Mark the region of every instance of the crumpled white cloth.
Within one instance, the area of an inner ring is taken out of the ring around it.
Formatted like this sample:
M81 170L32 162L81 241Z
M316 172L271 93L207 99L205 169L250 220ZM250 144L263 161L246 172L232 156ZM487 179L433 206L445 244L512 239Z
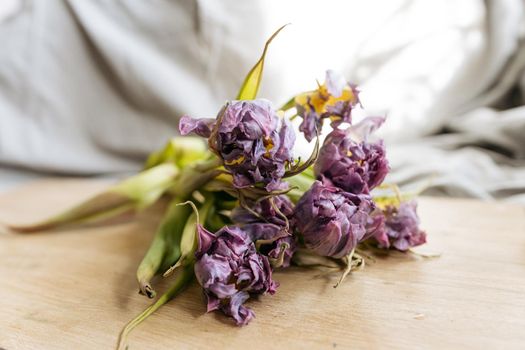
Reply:
M66 174L95 174L129 172L138 169L146 155L177 133L177 124L181 114L206 117L214 116L223 102L234 97L246 73L257 59L266 38L283 23L293 22L271 45L260 95L280 104L296 93L316 87L315 78L322 80L326 68L342 71L347 79L360 84L367 113L387 115L387 120L380 133L386 139L392 172L388 179L410 187L427 186L427 192L484 198L505 198L525 203L525 110L523 106L525 77L524 6L521 0L452 0L292 1L274 0L270 1L200 0L142 2L90 0L37 1L10 0L11 6L0 14L0 165ZM308 153L304 146L298 153Z

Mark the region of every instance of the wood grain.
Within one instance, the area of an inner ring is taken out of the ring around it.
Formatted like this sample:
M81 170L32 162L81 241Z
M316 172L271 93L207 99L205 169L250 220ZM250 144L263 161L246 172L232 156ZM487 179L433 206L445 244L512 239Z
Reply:
M274 276L281 284L277 294L249 302L258 317L245 328L233 327L230 320L217 313L206 314L200 289L195 284L136 329L130 337L130 349L246 349L306 349L369 348L438 349L525 349L525 211L523 207L508 204L460 200L421 198L420 214L430 242L424 250L442 252L441 258L429 259L396 253L352 273L339 289L331 288L339 275L320 270L289 269ZM19 349L112 349L122 326L151 302L138 294L134 278L135 270L148 245L159 217L157 212L151 210L130 222L29 235L0 234L0 348L8 350ZM27 223L57 212L104 188L107 183L88 180L52 179L31 184L0 196L0 222Z

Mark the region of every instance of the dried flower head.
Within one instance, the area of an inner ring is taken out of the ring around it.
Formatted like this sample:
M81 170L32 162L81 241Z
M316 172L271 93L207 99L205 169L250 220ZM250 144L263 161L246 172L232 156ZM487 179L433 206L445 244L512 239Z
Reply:
M338 188L316 181L308 191L304 194L296 205L295 218L295 226L298 232L302 235L305 246L320 255L341 258L347 256L356 246L359 242L366 238L377 226L377 222L371 215L374 209L374 205L369 195L357 195L346 192Z
M261 99L247 101L233 101L226 104L219 114L217 120L194 120L188 117L183 117L180 122L179 127L182 136L192 132L208 138L210 147L223 161L224 166L233 176L233 184L238 188L243 188L258 184L262 184L269 192L286 186L280 180L285 175L286 166L293 161L292 150L295 140L295 135L288 120L284 118L279 117L269 101Z
M316 176L344 190L355 194L368 193L375 187L382 183L389 170L388 162L386 158L386 151L382 140L375 142L368 142L368 136L384 122L384 118L378 117L369 117L345 130L334 129L326 138L314 168Z
M343 77L331 70L327 70L324 84L318 86L316 90L299 95L295 99L295 103L298 115L304 119L299 128L304 134L306 139L310 142L316 136L316 130L320 131L322 126L323 120L329 118L334 128L344 122L351 123L351 112L359 102L358 91L356 87L347 83Z
M417 212L417 203L414 199L410 201L402 202L397 205L387 205L382 211L381 216L383 216L384 224L379 230L377 230L373 237L380 248L393 248L402 251L406 251L413 247L426 243L426 233L419 228L420 221Z
M219 309L229 316L233 317L237 325L246 325L254 316L254 312L242 304L252 295L268 293L272 294L276 292L277 284L272 278L272 271L267 257L258 253L253 242L245 231L235 226L225 226L214 235L199 225L198 231L199 239L199 246L196 252L195 274L199 284L203 287L207 300L207 308L208 312Z

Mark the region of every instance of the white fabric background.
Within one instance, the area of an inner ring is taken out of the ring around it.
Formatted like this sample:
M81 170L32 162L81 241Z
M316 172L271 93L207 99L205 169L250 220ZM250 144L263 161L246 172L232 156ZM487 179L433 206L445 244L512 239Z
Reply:
M275 41L270 50L261 95L280 104L296 93L314 87L316 78L322 80L325 68L336 69L361 86L363 102L369 114L386 114L388 119L381 133L387 141L392 169L390 180L414 187L431 184L426 192L485 198L503 198L525 203L525 107L521 107L525 82L524 7L521 0L462 0L282 1L187 0L183 1L37 1L9 0L0 8L0 164L4 167L56 173L89 175L128 172L138 169L145 156L176 133L178 118L185 113L197 116L213 116L224 101L233 98L245 74L258 57L265 39L283 23L293 22ZM306 145L300 143L298 153L308 153Z

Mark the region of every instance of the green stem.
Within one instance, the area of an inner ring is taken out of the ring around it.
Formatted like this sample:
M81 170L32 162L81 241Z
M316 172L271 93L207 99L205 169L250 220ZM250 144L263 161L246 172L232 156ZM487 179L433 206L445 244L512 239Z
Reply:
M295 98L296 98L295 96L290 99L278 109L285 111L289 109L290 109L295 106Z
M126 349L127 338L132 330L145 320L157 310L184 290L184 289L194 277L193 269L193 264L188 264L181 273L176 276L174 283L157 301L146 309L127 324L120 333L117 348L119 350Z
M213 197L207 197L203 205L199 209L190 201L178 204L183 205L189 204L193 207L194 213L190 215L183 229L179 246L180 252L180 257L169 269L164 272L163 276L166 277L172 274L178 267L186 265L194 260L195 252L198 246L197 224L203 225L206 220L213 205Z
M220 159L215 157L206 161L196 163L194 166L188 167L181 171L178 177L172 186L172 191L175 197L166 213L148 250L137 270L137 279L139 284L140 292L150 298L155 297L155 292L150 283L151 279L157 274L162 272L174 265L180 260L185 258L185 252L180 248L183 241L186 223L190 214L188 206L178 206L178 204L187 200L193 192L199 189L208 182L220 174L220 170L216 168L221 164ZM205 203L203 206L209 209L209 205Z
M180 244L181 236L186 222L191 212L189 206L183 206L177 205L183 201L179 197L175 197L171 202L159 226L151 244L137 270L137 280L139 284L140 292L150 298L155 298L155 292L150 283L153 277L158 273L166 269L177 261L181 257Z
M198 162L194 164L194 169L200 172L204 172L215 169L223 165L221 164L223 163L221 159L214 155L214 156L207 160Z
M218 159L213 159L212 161L205 163L201 163L197 164L193 167L189 167L184 169L171 188L170 192L182 198L186 199L196 190L200 188L221 174L222 170L219 169L220 163Z
M319 155L320 148L320 144L319 135L317 131L316 133L316 142L314 146L314 149L312 153L306 162L298 164L294 166L289 170L285 172L284 177L285 178L291 177L308 170L309 169L313 166L317 159Z

